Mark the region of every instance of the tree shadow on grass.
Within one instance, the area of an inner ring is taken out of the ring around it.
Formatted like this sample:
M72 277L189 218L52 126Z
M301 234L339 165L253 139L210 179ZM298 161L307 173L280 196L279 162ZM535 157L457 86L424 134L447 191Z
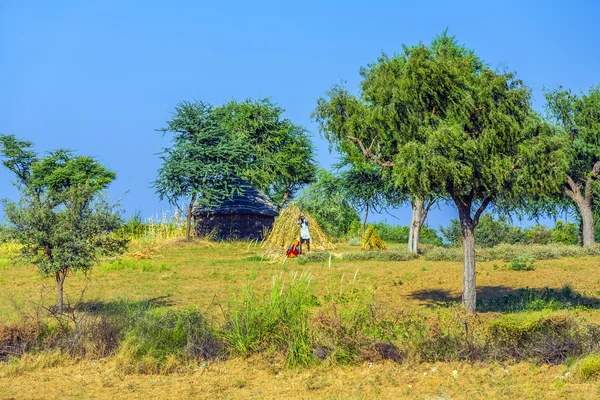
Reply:
M169 307L174 304L170 299L170 295L165 295L152 298L135 301L123 300L114 300L110 301L94 300L80 302L73 308L77 311L93 315L103 315L107 316L112 315L131 315L146 311L153 308L165 307Z
M538 311L544 309L550 309L554 310L578 308L583 309L600 309L600 299L595 297L587 297L574 291L569 285L559 289L553 288L534 289L526 287L517 289L503 286L482 286L477 289L477 312L505 312ZM449 291L440 289L414 291L410 296L425 303L429 306L447 306L453 303L459 303L462 299L458 296L452 295Z

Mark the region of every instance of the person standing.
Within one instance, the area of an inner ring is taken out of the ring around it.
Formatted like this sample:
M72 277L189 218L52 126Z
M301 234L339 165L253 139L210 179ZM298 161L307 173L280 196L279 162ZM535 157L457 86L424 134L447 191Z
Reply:
M308 221L305 217L304 215L300 215L297 222L300 226L300 245L299 254L302 254L303 243L306 243L307 247L307 251L310 252L310 236L309 225Z

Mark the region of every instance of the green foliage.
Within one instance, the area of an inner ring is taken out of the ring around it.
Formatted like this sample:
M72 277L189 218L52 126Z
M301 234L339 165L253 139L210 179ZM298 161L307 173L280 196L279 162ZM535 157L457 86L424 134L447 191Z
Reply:
M334 147L353 158L365 157L391 168L396 185L421 198L432 196L451 198L458 209L463 234L470 239L482 213L490 204L501 210L522 204L526 199L539 193L562 190L565 171L568 165L564 138L552 134L531 111L529 90L514 74L491 69L472 51L459 44L444 32L428 46L421 44L411 47L403 46L403 51L391 58L384 55L361 71L362 78L360 96L356 97L343 87L337 85L327 93L327 98L321 98L313 115L319 124L324 135ZM466 285L463 297L466 307L475 310L474 248L469 240L464 246L469 258L465 262Z
M418 255L414 253L407 250L403 250L393 249L394 250L380 251L366 251L346 252L342 254L342 260L353 261L373 260L380 261L405 261L412 260L418 258Z
M596 245L592 246L581 247L572 245L552 244L544 245L501 244L493 248L476 248L476 260L482 261L502 260L508 262L512 261L516 257L523 257L534 260L540 260L559 259L565 257L579 257L594 256L600 254L600 246ZM459 262L463 260L463 252L461 248L455 247L423 246L423 251L425 260L432 261L455 261Z
M578 243L578 227L574 224L569 222L557 221L554 227L550 231L550 241L553 243L558 243L566 245L574 245Z
M101 256L119 254L125 250L127 241L112 234L121 227L121 219L115 209L104 200L96 195L96 189L85 186L76 186L63 191L60 197L43 195L40 199L23 194L19 203L4 201L5 215L12 225L9 232L12 239L23 245L21 252L25 259L35 264L44 275L59 274L63 275L68 272L89 271L99 260ZM57 199L60 199L61 207L55 207Z
M529 228L522 228L511 225L508 219L503 216L496 218L491 215L486 213L481 216L479 223L476 229L477 234L475 240L476 245L481 247L488 248L494 247L503 244L536 244L545 245L551 243L558 243L568 245L577 244L577 238L578 230L575 224L561 221L557 221L555 226L549 230L545 225L537 224ZM460 245L462 240L460 224L457 219L453 219L448 227L441 227L441 232L445 242L453 246Z
M598 299L584 297L579 293L575 292L571 287L567 285L560 289L548 288L539 289L523 288L496 298L487 299L480 302L480 307L481 311L486 311L512 313L533 312L538 311L549 310L554 311L566 309L591 309L597 307L600 303ZM509 264L502 267L510 268Z
M174 117L167 122L167 126L158 131L172 134L172 147L164 149L161 155L163 164L159 170L157 179L153 184L160 199L166 199L175 206L181 198L193 196L192 203L202 206L210 206L218 203L236 191L236 177L247 163L248 145L241 137L228 134L215 117L212 106L201 102L183 102L176 105Z
M535 260L533 258L524 256L517 256L511 260L510 265L503 265L502 268L517 271L531 271L535 270L534 263ZM496 267L496 265L493 266Z
M365 212L365 216L363 220L363 225L366 224L368 213L374 211L380 213L386 208L400 205L403 201L407 200L407 196L398 189L390 178L389 173L382 168L378 166L365 163L359 164L353 163L346 157L336 166L341 170L339 173L339 184L347 201L357 210L361 212ZM365 226L362 226L362 232L364 233Z
M227 134L240 139L247 145L247 153L243 156L247 163L239 172L239 176L249 182L271 198L274 204L282 205L296 193L301 187L314 181L316 170L316 164L313 158L314 149L307 132L304 128L283 117L284 109L265 98L256 100L249 99L243 102L231 101L214 110L214 117Z
M330 237L335 237L339 238L347 236L354 224L359 223L359 217L355 209L354 210L345 197L339 181L331 172L320 168L317 172L317 181L304 189L301 194L298 200L298 207L302 210L307 212L316 219L319 225L326 234Z
M560 134L568 138L571 148L568 175L572 177L575 182L581 182L587 179L591 174L594 164L600 160L600 84L585 93L578 95L560 86L554 90L546 92L547 105L546 109L549 117L553 119L558 125Z
M401 243L405 243L408 241L409 231L409 226L401 226L389 224L385 222L372 223L372 225L380 235L382 240L392 242ZM421 229L420 243L428 245L436 245L441 246L443 243L436 230L426 225L424 225Z

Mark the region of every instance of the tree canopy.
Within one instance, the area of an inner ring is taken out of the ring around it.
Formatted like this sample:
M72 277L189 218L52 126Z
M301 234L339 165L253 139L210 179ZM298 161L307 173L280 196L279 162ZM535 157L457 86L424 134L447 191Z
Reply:
M315 181L316 165L313 159L314 149L307 132L304 128L283 117L284 110L267 98L255 100L249 99L243 102L231 101L215 109L215 117L220 125L226 132L234 137L242 140L247 145L245 159L245 166L239 171L239 176L249 182L267 195L275 205L282 206L287 200L292 198L296 191L305 185Z
M190 238L191 213L194 205L209 206L217 204L227 197L233 195L236 189L236 177L245 166L248 150L248 146L240 137L228 134L215 118L212 106L202 102L182 102L176 106L172 119L167 122L167 126L158 131L172 134L172 146L163 150L161 157L163 163L153 184L160 199L166 199L175 206L183 198L190 198L187 214L187 238Z

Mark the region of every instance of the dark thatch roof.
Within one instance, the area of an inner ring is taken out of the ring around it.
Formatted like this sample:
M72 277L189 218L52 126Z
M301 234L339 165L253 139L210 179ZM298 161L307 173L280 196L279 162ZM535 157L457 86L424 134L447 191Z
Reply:
M275 217L279 214L266 195L262 193L252 185L245 181L240 179L238 182L238 190L233 197L224 199L220 204L214 207L195 207L193 211L193 215L238 214L249 214L269 216Z

